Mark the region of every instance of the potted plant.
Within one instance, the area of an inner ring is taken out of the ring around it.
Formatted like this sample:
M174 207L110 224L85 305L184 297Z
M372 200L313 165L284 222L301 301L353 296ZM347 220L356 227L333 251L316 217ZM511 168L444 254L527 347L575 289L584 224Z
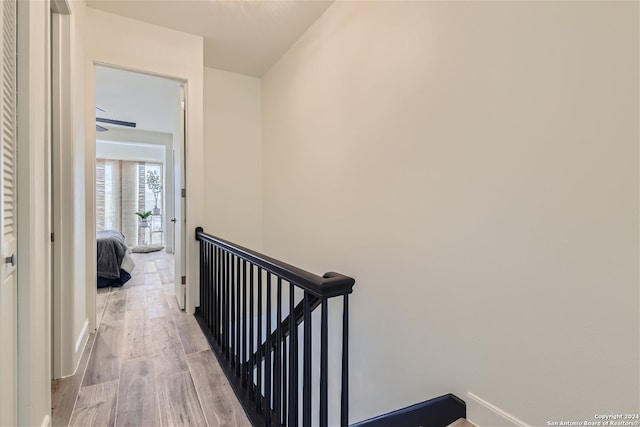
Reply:
M160 215L160 209L157 205L158 200L158 196L162 190L162 186L159 174L157 170L150 170L147 172L146 179L147 187L151 190L154 195L155 203L154 202L153 215Z
M147 226L148 226L149 223L148 218L152 215L152 211L147 211L145 212L135 212L136 215L139 216L140 220L140 225L144 227Z

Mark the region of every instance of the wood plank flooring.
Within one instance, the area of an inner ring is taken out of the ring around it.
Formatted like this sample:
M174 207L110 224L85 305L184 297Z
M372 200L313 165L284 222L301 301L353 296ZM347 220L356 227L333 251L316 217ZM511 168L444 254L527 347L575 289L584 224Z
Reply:
M52 426L172 426L249 427L250 423L221 370L193 316L179 310L174 294L173 273L173 257L162 252L133 255L136 267L129 282L121 288L99 289L97 301L97 332L90 337L76 375L52 382Z
M476 427L476 426L467 420L463 418L461 418L456 421L448 426L446 427Z

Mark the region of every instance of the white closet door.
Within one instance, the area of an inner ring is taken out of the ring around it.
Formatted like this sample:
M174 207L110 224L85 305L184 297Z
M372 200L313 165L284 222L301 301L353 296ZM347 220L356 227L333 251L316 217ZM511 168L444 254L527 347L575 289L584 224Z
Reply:
M0 4L0 46L1 50L0 83L0 203L3 207L0 211L0 262L2 273L0 287L0 425L17 425L17 277L15 256L17 247L16 204L16 175L15 171L16 161L16 18L17 0L2 0Z

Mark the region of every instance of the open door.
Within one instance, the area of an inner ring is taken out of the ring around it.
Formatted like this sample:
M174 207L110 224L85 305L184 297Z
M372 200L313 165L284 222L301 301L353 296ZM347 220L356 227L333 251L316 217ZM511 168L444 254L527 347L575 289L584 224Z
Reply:
M3 348L0 352L0 425L17 425L17 315L17 282L16 261L17 239L16 190L16 39L16 18L17 0L5 1L0 2L0 32L3 41L0 45L0 79L3 83L0 93L0 108L3 113L0 117L0 202L2 206L0 213L0 259L2 275L0 282L0 342Z
M186 252L186 212L185 158L185 142L186 138L185 129L186 114L185 91L184 85L182 85L180 91L179 134L177 139L177 143L173 150L174 160L174 183L175 195L174 199L175 207L175 216L172 221L174 226L174 243L175 277L174 281L176 298L181 309L185 309L186 303L186 264L185 260Z

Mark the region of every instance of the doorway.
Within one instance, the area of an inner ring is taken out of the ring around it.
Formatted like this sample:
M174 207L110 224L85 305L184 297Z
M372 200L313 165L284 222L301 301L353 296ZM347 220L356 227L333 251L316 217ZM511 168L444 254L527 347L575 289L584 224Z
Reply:
M183 103L184 83L172 79L98 65L95 68L96 106L95 187L96 231L112 230L122 234L127 247L133 252L160 251L174 259L175 296L180 307L184 308L184 292L180 285L183 274L184 237L181 228L177 226L184 216L180 194L184 177L184 136ZM100 313L102 293L96 292L96 321ZM98 282L102 273L98 270ZM140 265L133 268L144 268Z
M60 58L59 75L52 87L59 88L63 98L55 105L54 112L59 112L60 132L60 145L54 154L60 161L53 161L54 180L53 185L55 208L52 219L55 223L54 257L54 290L52 294L54 378L71 375L77 367L90 336L96 329L96 284L95 152L96 84L96 67L101 66L136 71L147 76L165 77L183 88L185 95L186 123L187 139L180 148L176 134L175 164L181 168L180 175L174 172L172 176L184 176L184 165L188 165L186 179L173 184L178 195L187 188L189 194L201 194L203 185L199 178L202 174L203 131L202 127L203 105L202 57L194 50L199 46L192 38L176 44L173 35L163 33L152 36L144 32L137 32L138 25L123 20L122 27L103 26L99 31L81 31L87 23L103 24L101 17L80 13L61 20L60 30L62 54L52 55L52 59ZM198 275L197 258L189 255L197 252L196 244L177 228L192 230L202 222L202 203L199 197L181 198L187 204L186 213L180 217L176 214L175 236L171 236L173 218L167 217L166 238L181 238L186 244L186 269L175 268L176 275L186 276L186 309L192 314L198 299L197 279ZM142 121L138 120L138 129L143 129ZM174 245L174 251L178 251L181 245ZM175 256L176 264L183 256Z

